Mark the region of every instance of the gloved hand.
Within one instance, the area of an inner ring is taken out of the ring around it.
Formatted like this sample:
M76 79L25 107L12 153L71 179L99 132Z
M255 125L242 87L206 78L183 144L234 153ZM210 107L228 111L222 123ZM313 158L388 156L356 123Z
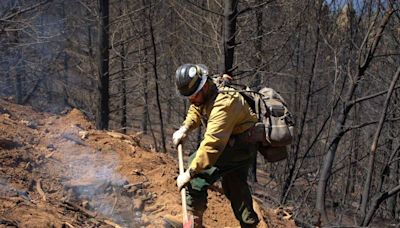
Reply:
M192 177L190 168L188 169L183 173L178 176L177 181L177 185L180 192L181 190L181 189L187 185L190 181Z
M186 138L187 134L186 134L188 130L189 129L184 126L181 126L178 130L173 133L172 142L175 147L176 147L181 143L182 143L185 138Z

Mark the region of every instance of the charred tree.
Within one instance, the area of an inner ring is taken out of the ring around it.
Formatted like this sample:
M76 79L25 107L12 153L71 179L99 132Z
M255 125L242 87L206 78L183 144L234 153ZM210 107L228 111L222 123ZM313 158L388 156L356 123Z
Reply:
M372 31L370 30L366 36L359 52L358 65L356 75L352 78L351 83L346 93L343 98L344 102L343 108L339 115L333 137L329 144L328 151L324 159L322 166L320 178L318 184L317 190L316 207L324 221L328 222L328 219L325 207L325 201L327 184L332 172L332 168L336 153L340 142L346 132L345 129L346 129L345 125L350 112L355 104L352 100L356 89L369 66L374 56L381 39L383 31L388 23L390 18L393 13L393 9L389 9L385 14L378 28L376 29L374 38L370 46L366 47L367 38L371 35ZM364 50L366 54L363 56Z
M223 72L228 74L232 76L232 73L234 69L233 65L234 61L235 42L236 32L236 24L238 13L238 0L226 0L224 8L224 35L223 33L224 61Z
M362 221L362 226L367 227L370 223L376 211L379 207L382 202L391 197L392 197L400 192L400 185L397 185L397 186L393 188L388 191L382 192L377 193L377 194L372 200L371 206L367 213L365 218L363 222Z
M361 211L363 216L364 216L367 209L367 205L371 189L372 180L372 176L374 171L374 167L376 154L378 143L387 114L387 112L392 94L395 86L399 78L400 74L400 67L399 67L392 80L384 105L381 117L371 145L367 176L364 186L362 197ZM362 225L368 225L370 218L365 218L365 219ZM383 184L381 182L381 187Z
M149 113L149 109L148 88L148 77L147 79L148 70L146 66L144 66L144 64L140 64L143 66L139 67L143 70L140 71L143 72L142 76L142 80L143 102L144 102L143 106L141 124L141 131L145 134L147 134L148 129L148 125L150 121ZM148 51L144 50L145 54L143 55L147 56L147 52Z
M99 48L98 71L97 86L98 100L96 114L96 129L108 129L109 119L109 55L109 0L99 0L99 22L98 26L99 40Z
M14 71L13 69L14 74L14 78L15 92L15 99L17 104L22 104L23 102L23 98L22 83L21 76L19 72L18 65L16 65Z
M153 54L153 60L152 64L153 68L153 72L155 81L155 88L156 102L158 111L158 115L160 123L160 131L161 135L162 151L166 153L166 147L164 123L163 119L162 110L160 99L160 95L159 82L160 84L158 73L158 68L157 56L158 58L156 43L154 33L153 20L153 16L150 12L148 13L149 31L150 35Z
M263 26L263 12L262 8L257 10L255 14L256 16L256 32L255 51L256 51L255 56L255 62L257 69L261 68L262 63L263 43L263 35L264 31ZM257 70L255 73L255 78L253 82L251 87L257 91L261 89L262 80L261 73ZM263 0L258 0L256 4L262 4Z
M120 125L123 133L127 133L127 91L126 78L127 80L126 71L126 50L125 43L121 42L120 47L120 55L119 57L121 74L120 91L121 95L120 102L121 109L120 118ZM120 0L120 4L119 15L122 17L124 13L123 10L123 5L124 7L122 0ZM121 35L121 41L124 39L124 28L122 28Z

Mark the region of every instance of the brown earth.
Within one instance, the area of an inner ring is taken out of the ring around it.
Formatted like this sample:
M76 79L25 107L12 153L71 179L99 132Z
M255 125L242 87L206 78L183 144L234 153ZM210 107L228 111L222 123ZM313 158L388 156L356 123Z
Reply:
M74 109L61 115L36 112L29 107L16 105L0 99L0 227L167 227L163 218L166 214L181 215L180 195L175 184L178 168L174 154L162 153L145 150L145 141L140 134L125 135L119 133L95 130L93 126L80 111ZM205 223L209 227L239 227L238 223L234 217L228 201L217 187L209 191L209 207L205 216ZM280 208L262 208L260 212L269 227L295 227L291 214Z

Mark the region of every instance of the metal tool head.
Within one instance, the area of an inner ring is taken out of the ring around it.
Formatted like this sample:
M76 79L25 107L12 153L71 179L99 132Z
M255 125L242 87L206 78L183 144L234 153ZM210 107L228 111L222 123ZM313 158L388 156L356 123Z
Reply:
M188 215L187 220L183 225L183 228L194 228L194 220L193 215Z

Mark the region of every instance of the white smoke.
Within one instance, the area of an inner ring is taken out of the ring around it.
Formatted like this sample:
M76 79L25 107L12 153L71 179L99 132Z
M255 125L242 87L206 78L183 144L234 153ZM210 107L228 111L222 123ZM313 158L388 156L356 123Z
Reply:
M126 178L115 171L116 167L120 164L120 157L113 151L108 151L106 155L102 152L96 151L84 145L75 145L72 143L63 143L56 149L62 153L62 160L66 163L68 168L64 171L64 176L66 180L64 184L65 188L70 192L69 196L71 201L80 201L88 209L108 218L124 227L141 227L141 220L142 212L134 210L133 199L134 194L130 194L124 186L129 184Z

